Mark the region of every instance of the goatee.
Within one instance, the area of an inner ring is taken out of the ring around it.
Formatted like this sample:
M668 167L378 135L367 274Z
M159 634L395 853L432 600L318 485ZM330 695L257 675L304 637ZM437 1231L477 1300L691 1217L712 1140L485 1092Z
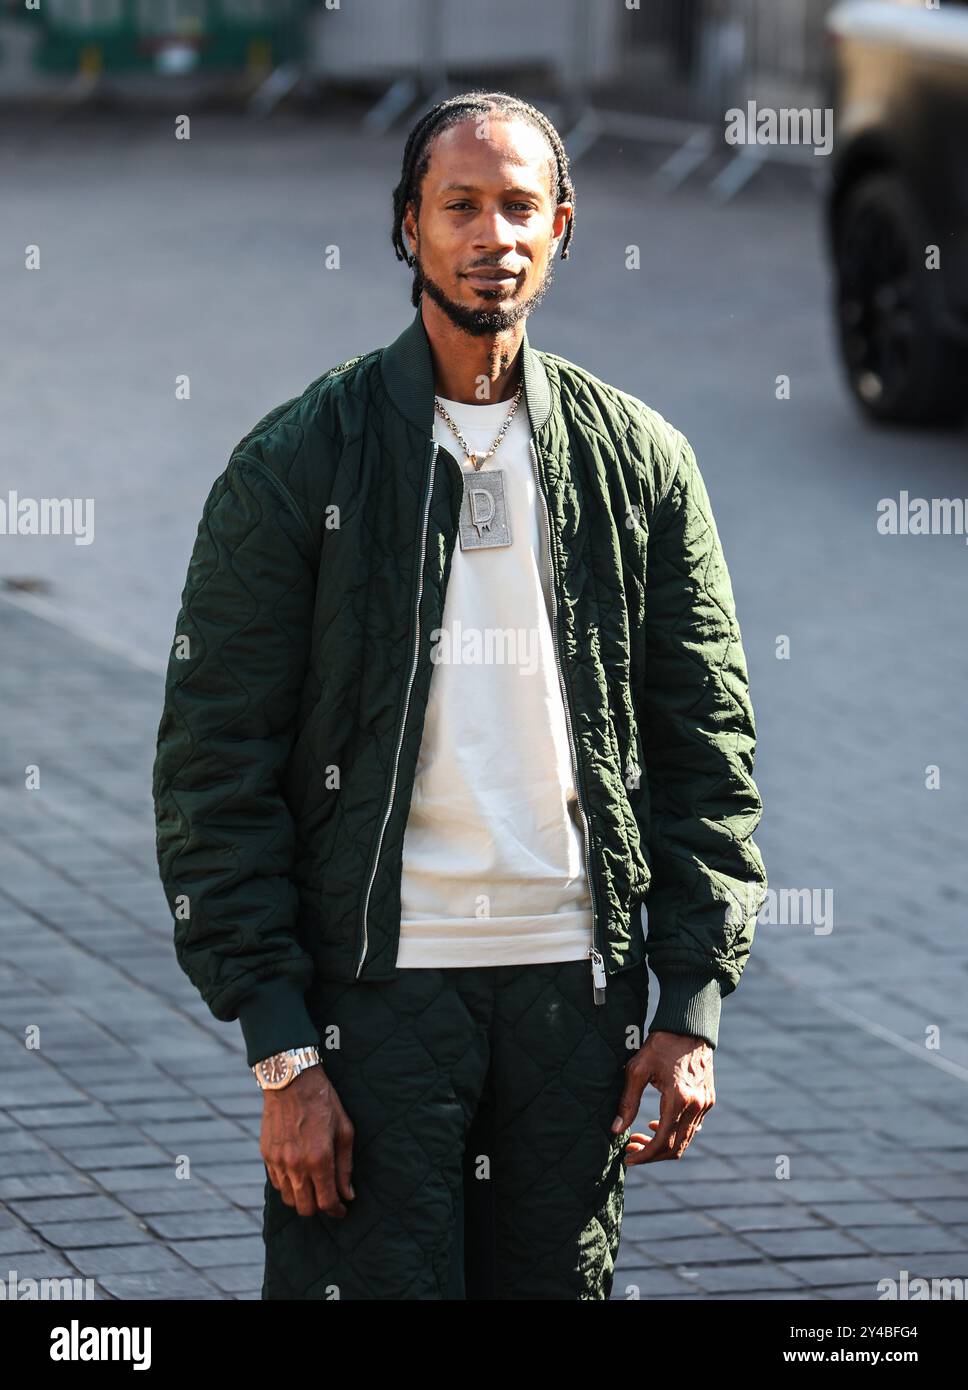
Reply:
M484 336L509 329L528 316L541 302L552 283L554 274L552 264L549 260L542 283L530 297L507 307L475 308L456 302L448 296L442 287L425 274L417 260L418 288L426 293L433 300L458 328L473 336Z

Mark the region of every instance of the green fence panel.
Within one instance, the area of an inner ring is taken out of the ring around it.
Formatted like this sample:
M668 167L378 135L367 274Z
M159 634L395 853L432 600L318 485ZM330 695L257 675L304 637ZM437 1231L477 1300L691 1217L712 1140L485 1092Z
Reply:
M143 72L172 73L245 70L299 60L305 53L305 21L313 0L44 0L37 21L41 36L34 57L35 66L49 72Z

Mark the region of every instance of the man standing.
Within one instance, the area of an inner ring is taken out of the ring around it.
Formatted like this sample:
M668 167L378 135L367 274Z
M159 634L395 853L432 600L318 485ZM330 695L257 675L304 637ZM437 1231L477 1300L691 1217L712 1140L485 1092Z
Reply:
M180 963L219 1020L239 1019L264 1102L261 1148L266 1170L264 1299L608 1298L619 1244L626 1164L680 1158L715 1099L712 1066L722 998L738 985L767 883L753 835L763 809L752 775L756 731L730 581L704 484L689 442L654 410L562 357L532 349L525 328L574 232L574 188L559 135L537 109L504 93L471 92L437 104L410 131L394 201L393 246L413 269L414 319L393 343L348 360L266 415L237 445L205 504L176 627L154 773L159 860ZM629 1132L647 1083L662 1094L653 1136ZM662 989L648 1035L648 958Z

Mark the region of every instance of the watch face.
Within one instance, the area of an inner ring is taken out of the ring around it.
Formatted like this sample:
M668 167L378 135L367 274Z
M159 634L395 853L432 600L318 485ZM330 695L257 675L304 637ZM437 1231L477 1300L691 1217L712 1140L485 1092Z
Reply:
M285 1082L289 1075L291 1068L291 1059L283 1054L266 1059L261 1068L262 1079L270 1086L277 1086Z

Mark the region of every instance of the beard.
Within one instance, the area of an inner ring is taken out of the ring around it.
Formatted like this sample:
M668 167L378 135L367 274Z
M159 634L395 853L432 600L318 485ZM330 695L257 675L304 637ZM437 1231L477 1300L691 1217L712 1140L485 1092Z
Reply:
M449 297L442 287L426 275L418 257L416 261L417 292L423 291L438 305L456 327L473 336L485 336L509 329L528 316L542 301L554 280L553 261L549 258L541 284L530 297L507 307L470 307L455 301ZM497 298L504 290L490 292Z

